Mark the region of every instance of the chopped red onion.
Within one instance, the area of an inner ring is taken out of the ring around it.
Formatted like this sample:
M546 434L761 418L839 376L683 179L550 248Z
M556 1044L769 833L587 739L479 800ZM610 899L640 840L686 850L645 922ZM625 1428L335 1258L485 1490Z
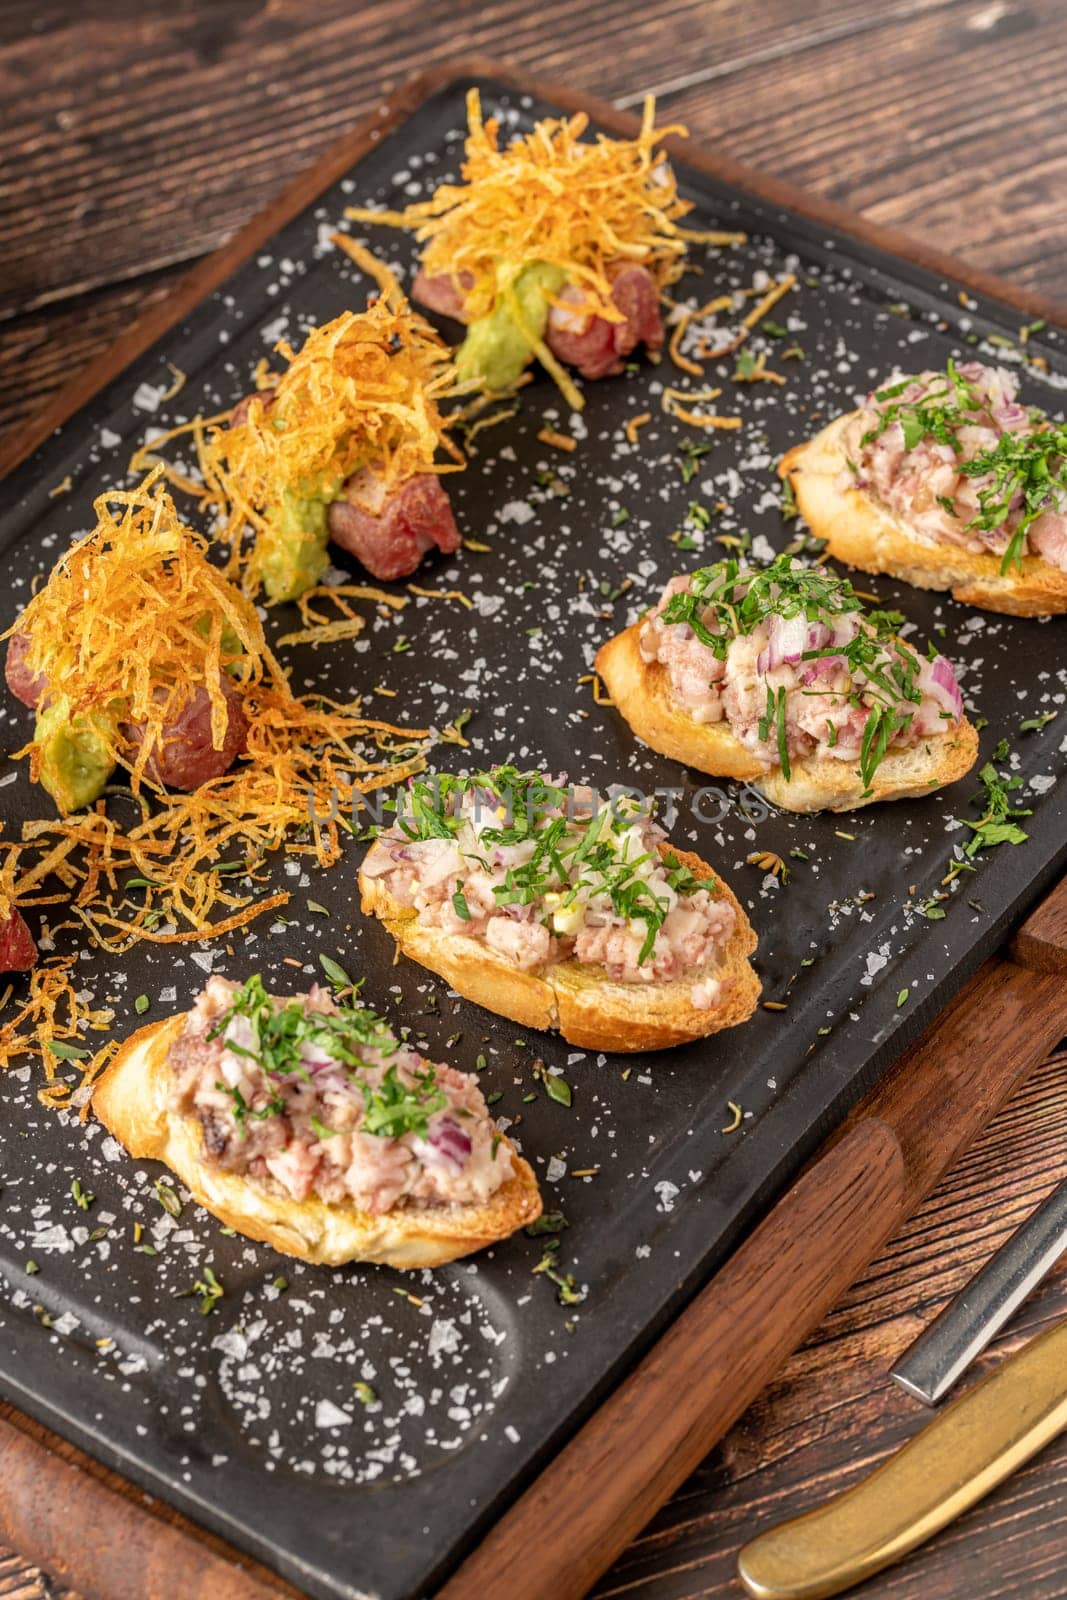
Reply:
M772 657L777 652L778 660L771 663L777 665L779 661L791 665L799 661L808 645L809 623L803 615L785 619L774 615L771 620L771 633L770 638Z
M847 670L847 663L846 658L838 654L833 654L819 657L806 663L804 671L800 675L802 683L807 686L820 677L833 677L841 670Z
M924 660L920 663L919 686L923 693L936 700L940 706L957 720L963 716L963 701L951 662L939 654L932 662Z
M807 651L823 648L833 637L832 630L822 621L809 622L803 615L787 619L775 614L769 620L767 645L757 658L756 667L758 673L764 674L782 664L796 665Z
M421 1141L423 1159L435 1160L458 1171L465 1165L471 1154L472 1142L469 1134L449 1116L438 1116L431 1121L425 1142Z
M856 613L846 613L835 618L832 630L832 641L835 645L844 646L852 642L860 632L860 622Z

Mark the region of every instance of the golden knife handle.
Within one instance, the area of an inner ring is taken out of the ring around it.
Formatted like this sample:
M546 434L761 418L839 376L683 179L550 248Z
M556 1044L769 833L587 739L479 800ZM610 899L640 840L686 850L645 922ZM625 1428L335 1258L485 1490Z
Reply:
M987 1494L1067 1426L1067 1322L1035 1339L942 1413L876 1471L818 1509L760 1535L741 1551L737 1570L746 1590L757 1600L824 1600L858 1583L912 1551Z

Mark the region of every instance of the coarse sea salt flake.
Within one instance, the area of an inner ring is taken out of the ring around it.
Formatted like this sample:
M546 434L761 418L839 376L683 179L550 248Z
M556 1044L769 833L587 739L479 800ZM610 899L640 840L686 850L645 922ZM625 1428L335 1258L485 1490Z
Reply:
M243 1360L248 1353L248 1341L243 1332L237 1328L233 1328L216 1337L212 1342L212 1348L232 1357L237 1360Z
M351 1425L352 1419L351 1415L329 1400L321 1400L316 1404L315 1413L315 1425L319 1428L333 1428Z
M432 1325L428 1345L428 1352L431 1357L441 1353L453 1353L459 1349L461 1344L461 1337L454 1321L450 1319L435 1319Z
M131 403L135 410L155 412L158 408L166 389L165 385L154 386L146 382L142 382L135 391Z
M514 500L503 506L499 513L500 521L506 523L514 523L521 526L531 521L535 515L535 509L525 500Z
M866 972L861 981L866 984L871 983L875 975L887 965L888 955L886 951L869 951L866 957Z

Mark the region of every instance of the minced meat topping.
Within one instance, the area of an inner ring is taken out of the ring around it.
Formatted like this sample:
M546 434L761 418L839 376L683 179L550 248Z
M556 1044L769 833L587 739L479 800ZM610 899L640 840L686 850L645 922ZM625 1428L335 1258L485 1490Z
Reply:
M779 765L788 780L792 761L810 756L828 756L856 763L867 786L890 748L904 748L956 727L964 711L952 664L942 655L921 656L895 633L904 619L890 612L865 611L848 581L818 567L804 567L783 554L765 569L744 568L732 559L671 580L639 631L639 646L645 662L659 661L667 672L672 695L697 723L725 722L737 739L769 768Z
M421 1204L482 1203L512 1175L511 1156L496 1130L476 1079L454 1068L430 1062L396 1039L383 1019L354 999L342 1003L317 985L308 995L281 999L268 995L257 975L240 985L213 976L189 1013L183 1032L170 1049L170 1110L200 1120L207 1163L276 1184L297 1202L313 1194L330 1203L354 1202L361 1210L383 1214L402 1201Z
M872 393L849 426L845 441L848 463L841 485L865 490L902 518L921 539L1001 556L1001 571L1006 574L1028 554L1067 571L1067 426L1017 402L1017 380L1011 372L972 361L958 366L949 361L946 371L901 378Z
M712 973L736 925L735 909L710 880L701 880L671 852L648 807L629 795L606 802L588 787L569 787L506 766L467 778L444 776L413 782L399 807L396 822L382 830L362 869L365 875L382 879L394 900L417 910L421 922L452 935L483 941L493 952L525 971L568 959L602 968L611 980L629 982L669 981L706 974L710 981L699 990L709 1007L717 994Z

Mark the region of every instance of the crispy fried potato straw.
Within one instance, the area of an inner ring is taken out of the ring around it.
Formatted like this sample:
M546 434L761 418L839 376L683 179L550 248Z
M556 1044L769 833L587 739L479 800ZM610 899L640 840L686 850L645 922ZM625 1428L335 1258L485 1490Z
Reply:
M386 491L419 473L459 471L465 463L438 405L459 390L450 351L430 324L411 309L387 268L349 241L348 253L375 276L384 292L362 312L348 312L311 332L298 352L284 339L275 347L288 365L280 374L260 373L260 387L235 424L206 426L194 432L204 484L201 497L215 504L222 515L217 535L232 544L235 564L240 540L246 528L262 534L274 523L289 498L337 499L347 480L368 467L366 509L376 514L383 483ZM245 570L248 587L256 588L259 578L254 555ZM440 450L452 458L450 463L435 461Z
M240 690L248 728L247 750L230 771L187 794L164 790L116 738L116 755L129 774L128 784L84 812L23 823L20 841L0 841L0 901L4 906L60 903L105 949L123 951L142 939L165 943L223 935L285 902L288 894L265 895L260 869L267 854L280 851L308 856L324 868L336 864L360 794L401 781L422 768L431 732L365 717L358 701L342 704L316 696L296 696L266 641L256 610L206 558L204 542L180 523L155 471L138 489L106 494L97 501L98 528L69 551L19 620L30 634L30 669L62 674L62 689L76 709L125 703L124 713L159 728L194 682L203 683L226 716L219 685L224 671ZM327 592L349 626L360 619L347 602L356 598L398 608L405 600L373 588L353 585ZM36 1013L52 1027L57 979L49 978ZM327 591L304 597L308 626L331 627L330 619L311 605Z
M612 300L608 264L629 260L646 267L661 289L682 275L688 242L735 243L745 238L739 234L696 234L678 225L692 207L678 195L675 178L661 146L668 134L687 135L682 125L656 129L654 98L646 98L640 134L631 141L600 136L593 142L582 141L589 121L585 115L539 121L533 131L500 148L498 120L483 121L478 91L472 88L467 95L468 134L460 184L440 184L430 199L393 212L354 207L345 213L351 219L413 230L424 247L421 264L428 275L448 274L462 294L468 321L486 315L524 267L535 262L554 264L586 292L585 310L614 322L623 316Z
M135 790L145 781L145 765L152 750L188 701L190 685L203 686L210 698L212 745L222 748L229 713L222 686L224 675L243 694L280 669L270 655L256 609L207 558L207 543L180 522L172 500L158 484L163 470L158 466L134 490L110 490L93 502L97 525L65 554L7 634L18 630L29 637L27 664L32 673L42 673L69 704L72 718L97 712L115 713L108 740L114 761L128 768ZM141 724L145 731L133 762L119 723Z
M24 1056L36 1056L44 1065L45 1083L38 1092L39 1101L55 1109L69 1103L72 1086L57 1075L57 1056L51 1046L70 1044L74 1052L80 1051L85 1029L105 1030L112 1019L111 1011L92 1008L81 999L72 981L72 973L77 961L77 956L50 957L29 974L27 995L0 1027L0 1071Z

